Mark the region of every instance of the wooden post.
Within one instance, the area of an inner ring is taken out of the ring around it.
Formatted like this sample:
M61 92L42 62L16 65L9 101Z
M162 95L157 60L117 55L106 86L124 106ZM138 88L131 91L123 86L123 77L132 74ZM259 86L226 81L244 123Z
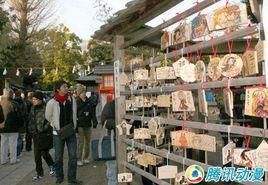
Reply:
M266 87L268 87L268 77L267 73L268 67L268 54L267 50L268 46L268 38L267 40L268 34L268 17L264 15L266 13L263 13L268 11L268 1L263 1L263 6L261 10L260 8L262 15L263 21L263 25L265 37L264 44L264 55L265 67L265 71L264 69L266 76L265 74L266 82Z
M119 136L116 129L116 148L117 168L117 173L122 173L124 172L126 168L123 166L122 161L126 161L126 146L125 146L120 138L120 137L124 138L126 136ZM114 61L119 60L119 70L124 69L125 62L124 59L124 50L122 49L120 49L120 47L124 42L124 37L122 36L117 35L115 36L114 45ZM120 124L122 121L122 119L126 113L125 110L125 95L119 96L120 97L115 97L115 113L116 125ZM124 91L125 90L123 86L120 86L120 91Z

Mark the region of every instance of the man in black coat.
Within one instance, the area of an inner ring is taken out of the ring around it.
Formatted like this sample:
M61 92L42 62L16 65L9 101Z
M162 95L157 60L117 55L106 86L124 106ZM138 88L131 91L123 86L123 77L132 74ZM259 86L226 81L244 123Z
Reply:
M97 94L93 92L92 91L90 98L89 96L89 100L91 107L91 114L90 112L91 116L91 122L93 123L93 127L96 128L98 123L96 116L96 108L98 104L98 100L99 98L98 94Z

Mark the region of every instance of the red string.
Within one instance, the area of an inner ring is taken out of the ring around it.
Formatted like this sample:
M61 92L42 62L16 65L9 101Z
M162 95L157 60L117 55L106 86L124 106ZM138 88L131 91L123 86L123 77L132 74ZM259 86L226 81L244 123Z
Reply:
M187 57L189 61L190 62L191 62L192 56L193 55L189 53L189 48L187 42L186 45L186 49Z
M164 28L168 27L168 22L163 19L161 20L163 20L163 24L162 28L164 29Z
M263 76L259 76L259 86L262 87L264 86L265 82L265 77Z
M182 83L181 82L179 90L182 91L186 90L185 85L186 84Z
M187 118L183 118L182 129L183 130L185 130L185 125L188 121Z
M228 92L230 92L230 88L231 78L229 78L228 77L227 82L226 88Z
M228 48L229 54L231 54L233 49L233 41L228 41Z
M230 0L226 0L226 9L228 7L229 1Z
M248 148L249 148L250 144L250 141L251 137L246 135L247 129L247 128L251 128L252 126L253 125L249 124L247 126L243 128L243 136L245 140L245 147Z
M202 131L202 134L205 134L205 132L207 125L208 124L204 123Z
M214 37L212 36L210 36L211 40L210 39L211 43L211 44L213 52L213 57L217 57L218 56L217 52L218 54L218 44L216 47L214 44Z
M178 46L176 44L175 49L175 59L178 60Z
M176 13L176 18L179 22L181 19L181 14L180 13Z
M198 60L201 60L202 56L202 51L201 50L197 50Z
M247 47L246 50L249 50L251 47L251 42L252 38L253 37L249 36L246 38L247 43ZM247 33L248 31L248 30L251 26L251 24L249 24L245 31ZM247 35L249 34L246 34L246 36Z
M233 50L233 41L230 41L230 33L229 31L226 35L228 42L228 48L229 54L231 54Z

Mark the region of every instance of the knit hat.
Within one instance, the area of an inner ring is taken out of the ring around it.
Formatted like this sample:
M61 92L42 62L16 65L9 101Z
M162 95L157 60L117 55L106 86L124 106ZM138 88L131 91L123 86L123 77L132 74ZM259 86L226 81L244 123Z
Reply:
M43 100L44 96L42 92L40 91L36 91L33 93L33 97L39 99L39 100Z
M77 94L78 96L84 92L85 94L86 92L86 88L82 87L78 87L77 90Z
M56 93L58 89L59 91L60 87L64 84L66 84L68 83L63 80L60 80L56 82L55 81L54 90Z

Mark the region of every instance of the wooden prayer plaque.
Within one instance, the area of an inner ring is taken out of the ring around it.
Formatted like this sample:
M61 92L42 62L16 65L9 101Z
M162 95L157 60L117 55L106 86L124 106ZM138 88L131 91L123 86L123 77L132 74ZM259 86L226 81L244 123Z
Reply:
M133 178L132 173L120 173L122 174L118 174L118 182L132 182L133 180Z
M150 130L147 128L141 128L137 129L134 129L134 139L151 139Z
M173 67L166 66L164 67L156 68L157 80L173 79L176 79L175 73Z
M178 171L178 167L177 166L167 165L168 166L164 166L158 167L158 178L161 179L170 179L175 178L176 175Z
M181 58L177 61L172 64L175 72L176 77L180 77L182 67L185 65L189 64L189 61L184 57Z
M160 107L168 107L166 108L170 107L171 103L171 96L169 95L158 95L157 98L157 106Z
M180 90L182 91L177 91L172 93L172 107L174 112L177 111L195 111L195 108L192 93L191 91L184 91Z
M204 134L195 134L192 138L192 148L200 150L208 151L212 152L216 152L216 138L213 136L208 135Z
M257 54L256 50L251 50L253 49L249 50L248 50L243 54L242 59L244 64L242 65L244 66L243 69L243 75L245 76L249 76L254 75L259 73L258 67Z
M246 115L253 116L257 117L268 118L268 89L263 87L258 87L254 88L250 88L246 89L245 104L245 110L244 114Z

